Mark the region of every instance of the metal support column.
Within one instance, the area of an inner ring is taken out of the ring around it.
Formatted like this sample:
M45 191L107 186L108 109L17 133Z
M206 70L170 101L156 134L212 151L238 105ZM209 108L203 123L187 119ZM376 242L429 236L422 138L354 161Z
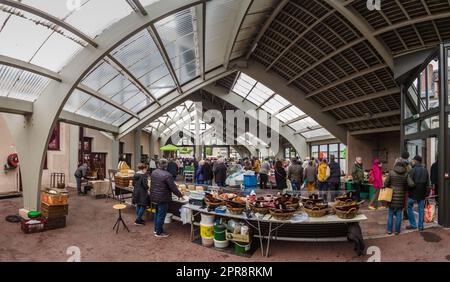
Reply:
M402 154L405 150L405 133L404 129L405 109L405 99L404 95L406 95L406 88L404 84L402 84L400 88L401 98L401 107L400 105L401 110L399 111L401 111L400 116L401 114L400 137L400 153Z
M137 171L137 167L141 160L141 154L142 156L141 147L141 136L142 132L140 129L136 129L134 132L134 164L133 169Z
M447 115L446 110L448 91L448 75L447 54L444 45L441 45L439 59L439 68L440 110L439 121L441 126L440 129L438 151L440 156L438 169L439 171L439 178L438 182L439 188L439 196L438 223L445 227L450 227L450 193L448 185L448 173L449 161L448 157L449 147L448 124L448 113Z
M119 160L119 152L120 144L119 140L114 138L111 142L112 142L111 158L110 161L111 169L117 169L118 164Z

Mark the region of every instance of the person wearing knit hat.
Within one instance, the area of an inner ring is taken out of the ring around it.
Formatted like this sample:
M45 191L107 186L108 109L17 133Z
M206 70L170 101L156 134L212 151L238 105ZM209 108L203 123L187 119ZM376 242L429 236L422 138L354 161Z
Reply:
M412 169L412 167L409 161L410 155L411 154L407 151L404 151L401 155L400 160L405 163L406 171L409 173ZM407 212L408 196L409 195L405 194L405 203L403 213L403 220L407 220L408 216Z
M422 157L417 155L413 158L412 165L413 167L409 174L415 185L409 190L407 208L408 218L410 225L405 228L410 230L419 228L419 230L424 230L424 211L425 199L428 193L429 183L429 176L428 171L422 164ZM418 224L417 226L413 208L416 201L418 206Z

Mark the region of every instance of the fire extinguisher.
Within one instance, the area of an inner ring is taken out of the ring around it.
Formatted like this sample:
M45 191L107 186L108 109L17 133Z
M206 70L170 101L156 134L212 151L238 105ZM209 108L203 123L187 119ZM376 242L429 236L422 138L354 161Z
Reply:
M17 154L18 153L12 153L14 154L10 154L7 158L7 163L4 167L5 171L16 169L18 167L19 161Z

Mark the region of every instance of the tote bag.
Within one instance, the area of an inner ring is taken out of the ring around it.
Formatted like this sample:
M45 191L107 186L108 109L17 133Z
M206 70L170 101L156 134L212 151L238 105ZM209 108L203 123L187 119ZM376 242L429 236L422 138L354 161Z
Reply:
M380 193L378 198L378 202L379 201L391 202L392 200L393 192L393 188L387 187L382 189L381 188Z
M436 208L434 204L432 204L427 200L425 204L424 213L424 220L426 223L430 223L434 221L435 217L435 214Z

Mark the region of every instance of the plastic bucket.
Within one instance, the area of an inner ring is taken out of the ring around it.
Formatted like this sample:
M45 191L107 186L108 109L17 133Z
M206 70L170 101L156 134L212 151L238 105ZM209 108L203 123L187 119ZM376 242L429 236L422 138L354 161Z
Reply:
M225 241L226 239L225 232L226 228L225 225L221 224L217 225L214 225L214 239L218 241Z
M235 246L234 249L236 255L245 255L249 252L251 244L250 243L246 244L247 243L241 243L235 242Z
M257 176L255 175L244 175L243 179L244 181L243 185L246 187L256 187L257 183Z
M226 248L229 246L229 242L228 240L224 240L222 241L214 239L214 247L219 248L221 249Z
M212 238L202 238L202 245L206 247L212 247L214 244L214 238L210 237Z
M213 215L211 215L203 213L201 215L201 220L200 224L207 225L214 225L215 216Z
M213 224L209 225L200 224L200 236L203 238L208 238L213 239L214 237L214 226Z

